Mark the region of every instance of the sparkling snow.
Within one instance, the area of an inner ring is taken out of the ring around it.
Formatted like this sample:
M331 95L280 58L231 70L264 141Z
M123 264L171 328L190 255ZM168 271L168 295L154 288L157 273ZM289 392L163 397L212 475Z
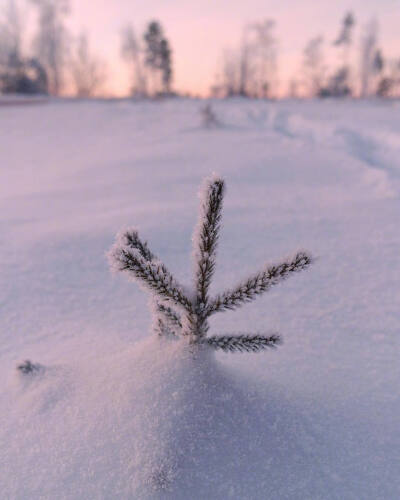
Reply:
M282 102L222 101L211 104L222 127L207 130L202 124L202 101L174 100L150 103L62 101L15 107L0 107L0 336L0 499L194 499L316 499L400 499L400 343L399 313L400 293L400 104L388 102ZM221 291L262 266L304 247L319 258L310 269L291 278L241 310L212 317L210 334L278 330L286 342L275 351L258 354L221 354L194 360L180 342L161 343L151 337L148 297L138 286L110 273L105 255L121 227L135 225L154 251L183 284L191 284L191 235L197 219L198 187L203 178L215 170L225 178L227 187L213 293ZM17 372L16 366L27 358L43 367L30 375Z

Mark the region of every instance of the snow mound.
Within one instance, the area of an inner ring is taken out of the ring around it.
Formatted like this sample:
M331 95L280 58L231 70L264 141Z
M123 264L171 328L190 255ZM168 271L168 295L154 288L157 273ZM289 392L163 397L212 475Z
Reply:
M153 338L138 343L130 348L102 359L86 357L73 365L48 367L37 374L16 374L9 382L9 397L15 400L8 424L9 432L14 435L7 456L1 461L2 477L15 477L14 481L7 480L6 498L175 498L260 498L283 493L289 486L299 492L306 486L311 471L310 450L316 446L305 425L287 404L278 403L272 391L262 391L254 381L240 379L220 364L209 350L193 354L186 343L177 341L161 341Z

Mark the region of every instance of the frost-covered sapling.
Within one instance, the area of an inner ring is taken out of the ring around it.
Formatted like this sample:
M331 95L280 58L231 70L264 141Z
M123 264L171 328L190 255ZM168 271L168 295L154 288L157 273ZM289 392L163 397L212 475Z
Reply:
M274 264L269 264L234 287L214 296L210 296L209 289L216 265L216 252L221 223L222 207L225 188L224 180L216 175L205 180L200 193L201 199L199 218L193 237L193 250L194 280L192 289L188 291L177 281L163 263L149 249L147 243L141 240L136 229L128 229L121 232L109 253L109 257L112 268L125 273L140 284L153 295L153 323L156 334L161 337L186 340L193 350L203 348L233 352L258 352L267 348L276 347L281 341L279 334L259 335L245 333L234 335L208 336L209 327L208 320L211 315L228 310L234 310L259 296L291 275L310 266L312 258L306 251L299 251L293 257Z
M205 128L217 128L222 126L221 122L218 118L215 112L210 103L207 103L205 106L200 109L201 116L202 120L202 123Z

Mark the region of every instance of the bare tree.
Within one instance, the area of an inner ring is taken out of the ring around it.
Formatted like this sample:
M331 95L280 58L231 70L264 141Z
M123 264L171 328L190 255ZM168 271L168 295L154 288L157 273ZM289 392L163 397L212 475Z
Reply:
M353 29L355 24L355 18L353 14L349 10L346 14L343 19L340 31L338 37L334 40L333 45L339 47L343 49L342 60L342 65L347 67L349 63L349 53L352 42Z
M391 93L394 86L394 80L389 77L384 76L379 82L376 91L376 95L379 97L389 97Z
M232 96L237 95L249 97L268 97L273 86L276 70L277 43L273 32L275 24L273 20L267 20L262 22L249 24L243 28L241 42L238 48L225 51L220 71L221 81L215 88L223 89L222 93L226 96Z
M132 25L128 25L122 30L121 37L121 56L126 62L129 65L131 74L131 94L137 96L147 96L147 80L143 60L143 52L137 39Z
M75 92L78 97L90 97L96 94L104 82L105 78L104 64L96 57L91 54L89 47L88 38L86 34L82 32L77 41L76 49L73 55L71 63L71 72L73 81L75 88Z
M243 28L241 40L239 47L235 49L225 49L222 57L221 74L221 80L222 93L224 97L239 96L250 96L252 84L252 79L254 72L254 41L252 38L252 25L247 25Z
M377 49L378 27L376 19L372 19L365 27L361 42L360 55L360 97L366 97L370 94L372 78L376 72L375 62Z
M275 20L268 19L263 22L254 24L251 26L255 36L254 41L254 52L256 61L254 66L253 85L253 89L252 94L257 97L269 97L275 84L277 68L277 41L274 33L275 27Z
M333 46L342 51L341 56L341 63L334 73L329 79L327 86L321 92L322 96L343 97L351 94L352 92L350 80L351 80L351 70L349 62L350 51L352 43L354 24L355 26L355 19L352 12L348 12L343 18L340 31L337 37L333 42Z
M22 56L21 52L22 36L22 26L19 9L15 1L14 0L10 0L4 10L0 25L0 71L4 78L5 76L9 77L13 76L15 79L22 69Z
M27 94L42 93L47 93L47 76L45 71L37 59L26 57L23 53L24 30L19 8L15 0L9 0L0 23L0 91L4 93L23 93Z
M241 43L238 55L231 57L231 63L236 56L238 65L238 66L235 72L237 71L237 83L238 87L233 93L243 96L249 96L249 87L251 75L251 64L252 48L252 44L250 40L251 30L251 26L245 26L243 30Z
M292 99L297 99L299 96L298 88L299 86L298 82L296 78L291 78L289 82L288 87L287 96Z
M400 96L399 95L400 83L400 58L393 60L391 64L391 76L393 83L392 87L394 95Z
M376 95L380 97L394 97L398 96L400 85L400 59L396 59L394 60L390 60L384 64L385 72L381 75L376 87ZM382 66L382 71L384 69Z
M49 93L53 95L59 95L63 89L65 72L69 47L70 38L65 25L65 19L68 13L69 4L67 0L31 0L38 10L39 20L39 27L33 43L33 48L37 58L46 71L48 78Z
M393 97L396 93L396 89L400 82L400 64L398 60L386 60L383 55L382 51L378 49L375 54L373 61L372 70L374 77L374 93L379 97Z
M244 85L240 83L242 77L239 76L239 72L238 70L240 63L238 59L238 55L235 51L229 50L225 50L222 63L222 80L221 85L223 90L222 92L225 97L231 97L240 94L240 87Z
M343 97L351 95L351 89L348 83L349 79L349 70L346 66L342 66L329 78L327 84L320 89L319 94L320 97Z
M1 61L8 62L9 57L11 56L15 59L21 59L22 31L22 24L19 10L15 0L9 0L3 11L0 26L0 55Z
M303 62L304 72L306 80L306 86L308 94L314 97L319 95L322 88L325 74L325 67L323 53L323 38L321 35L310 40L304 49Z

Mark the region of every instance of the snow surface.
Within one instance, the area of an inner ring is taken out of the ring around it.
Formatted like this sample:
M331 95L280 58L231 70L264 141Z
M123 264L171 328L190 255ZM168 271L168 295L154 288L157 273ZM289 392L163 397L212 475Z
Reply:
M8 106L0 109L0 256L1 274L0 319L0 499L13 499L380 499L400 499L399 352L400 250L400 105L392 102L257 102L234 100L211 104L223 127L208 130L201 126L201 101L173 100L154 103L61 101L33 106ZM239 311L212 317L210 334L279 330L286 342L277 351L258 354L221 354L193 359L181 342L161 343L149 336L148 298L137 286L109 273L105 256L119 227L135 224L155 252L182 283L191 284L191 235L197 219L197 191L201 180L215 170L228 182L213 292L221 291L264 264L305 247L319 258L311 269L294 277ZM31 376L16 372L17 363L28 358L45 368Z

